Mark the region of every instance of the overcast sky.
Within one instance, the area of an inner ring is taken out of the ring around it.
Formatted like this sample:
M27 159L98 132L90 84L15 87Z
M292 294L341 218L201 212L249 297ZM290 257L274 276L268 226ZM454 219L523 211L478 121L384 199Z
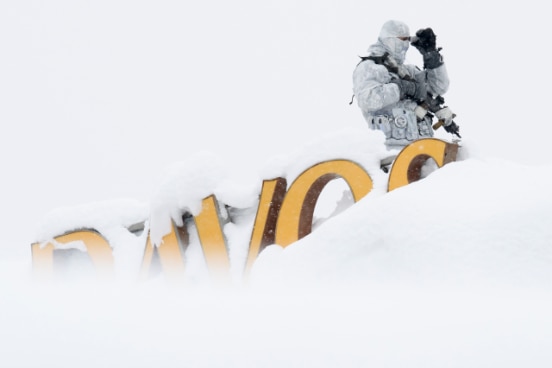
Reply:
M202 2L105 0L89 1L54 0L50 1L8 0L0 3L0 152L2 172L0 222L2 226L0 254L27 255L38 221L53 208L124 197L147 201L162 179L164 167L203 149L224 156L235 170L257 172L269 158L304 145L307 140L333 131L365 124L357 106L348 106L351 95L351 73L359 57L377 37L382 23L391 18L406 21L413 33L421 27L433 27L450 73L451 87L445 102L457 114L466 149L482 157L495 156L518 162L550 163L546 150L552 130L546 109L551 81L548 72L548 14L542 2L502 3L424 1L412 2L329 1L206 1ZM406 60L420 64L420 57L412 47Z

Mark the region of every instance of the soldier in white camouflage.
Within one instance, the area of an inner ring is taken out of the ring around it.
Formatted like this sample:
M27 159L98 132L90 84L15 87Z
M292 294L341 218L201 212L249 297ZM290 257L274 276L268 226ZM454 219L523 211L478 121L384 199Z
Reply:
M382 26L377 42L369 47L367 56L363 57L353 72L353 91L363 115L371 129L380 130L385 134L387 148L401 148L419 139L433 137L432 118L434 113L448 132L458 134L458 127L452 120L454 115L448 107L437 106L436 111L430 111L425 100L434 100L432 96L439 97L446 93L449 87L449 77L439 49L436 48L436 36L431 28L420 29L415 36L411 36L407 25L401 21L389 20ZM424 63L423 70L412 64L404 64L406 53L411 43L421 52Z

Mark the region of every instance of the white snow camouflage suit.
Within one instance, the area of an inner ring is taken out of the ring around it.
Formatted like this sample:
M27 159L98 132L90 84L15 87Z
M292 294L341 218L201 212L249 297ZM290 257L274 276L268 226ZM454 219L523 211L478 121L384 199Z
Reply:
M398 78L398 75L391 73L385 66L368 59L359 63L353 73L353 91L363 115L370 128L383 131L386 137L386 144L388 148L405 146L418 139L432 137L433 132L431 119L427 117L418 123L415 112L417 106L416 102L407 98L401 100L399 88L396 84L390 82L392 78ZM443 95L448 90L449 84L448 74L444 63L435 69L420 70L416 65L404 64L406 53L409 47L409 41L397 38L410 36L408 26L400 21L390 20L383 25L376 43L370 46L368 50L369 56L382 56L387 52L397 63L401 74L414 78L417 73L424 73L427 84L427 91L435 95Z

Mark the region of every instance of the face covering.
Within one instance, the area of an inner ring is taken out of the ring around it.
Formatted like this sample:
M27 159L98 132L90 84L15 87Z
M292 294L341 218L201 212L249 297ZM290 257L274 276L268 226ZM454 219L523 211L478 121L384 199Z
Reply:
M405 59L406 53L409 47L409 40L401 40L396 37L387 37L381 40L385 48L394 59L399 63L403 63Z

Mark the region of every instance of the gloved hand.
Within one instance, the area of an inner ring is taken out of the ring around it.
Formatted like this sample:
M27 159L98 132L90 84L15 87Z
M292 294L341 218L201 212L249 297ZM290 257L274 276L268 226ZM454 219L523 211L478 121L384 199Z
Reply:
M407 98L417 101L422 101L426 99L427 95L427 85L425 81L425 77L424 73L419 73L415 79L408 80L404 79L392 79L391 82L395 84L399 87L400 95L401 100Z
M433 69L438 67L443 64L442 58L439 52L440 49L436 49L436 36L431 28L425 28L417 31L411 43L423 56L424 66L425 69Z
M417 31L415 36L412 39L411 44L423 54L431 51L436 50L436 36L431 28L424 28L426 29L421 29Z

